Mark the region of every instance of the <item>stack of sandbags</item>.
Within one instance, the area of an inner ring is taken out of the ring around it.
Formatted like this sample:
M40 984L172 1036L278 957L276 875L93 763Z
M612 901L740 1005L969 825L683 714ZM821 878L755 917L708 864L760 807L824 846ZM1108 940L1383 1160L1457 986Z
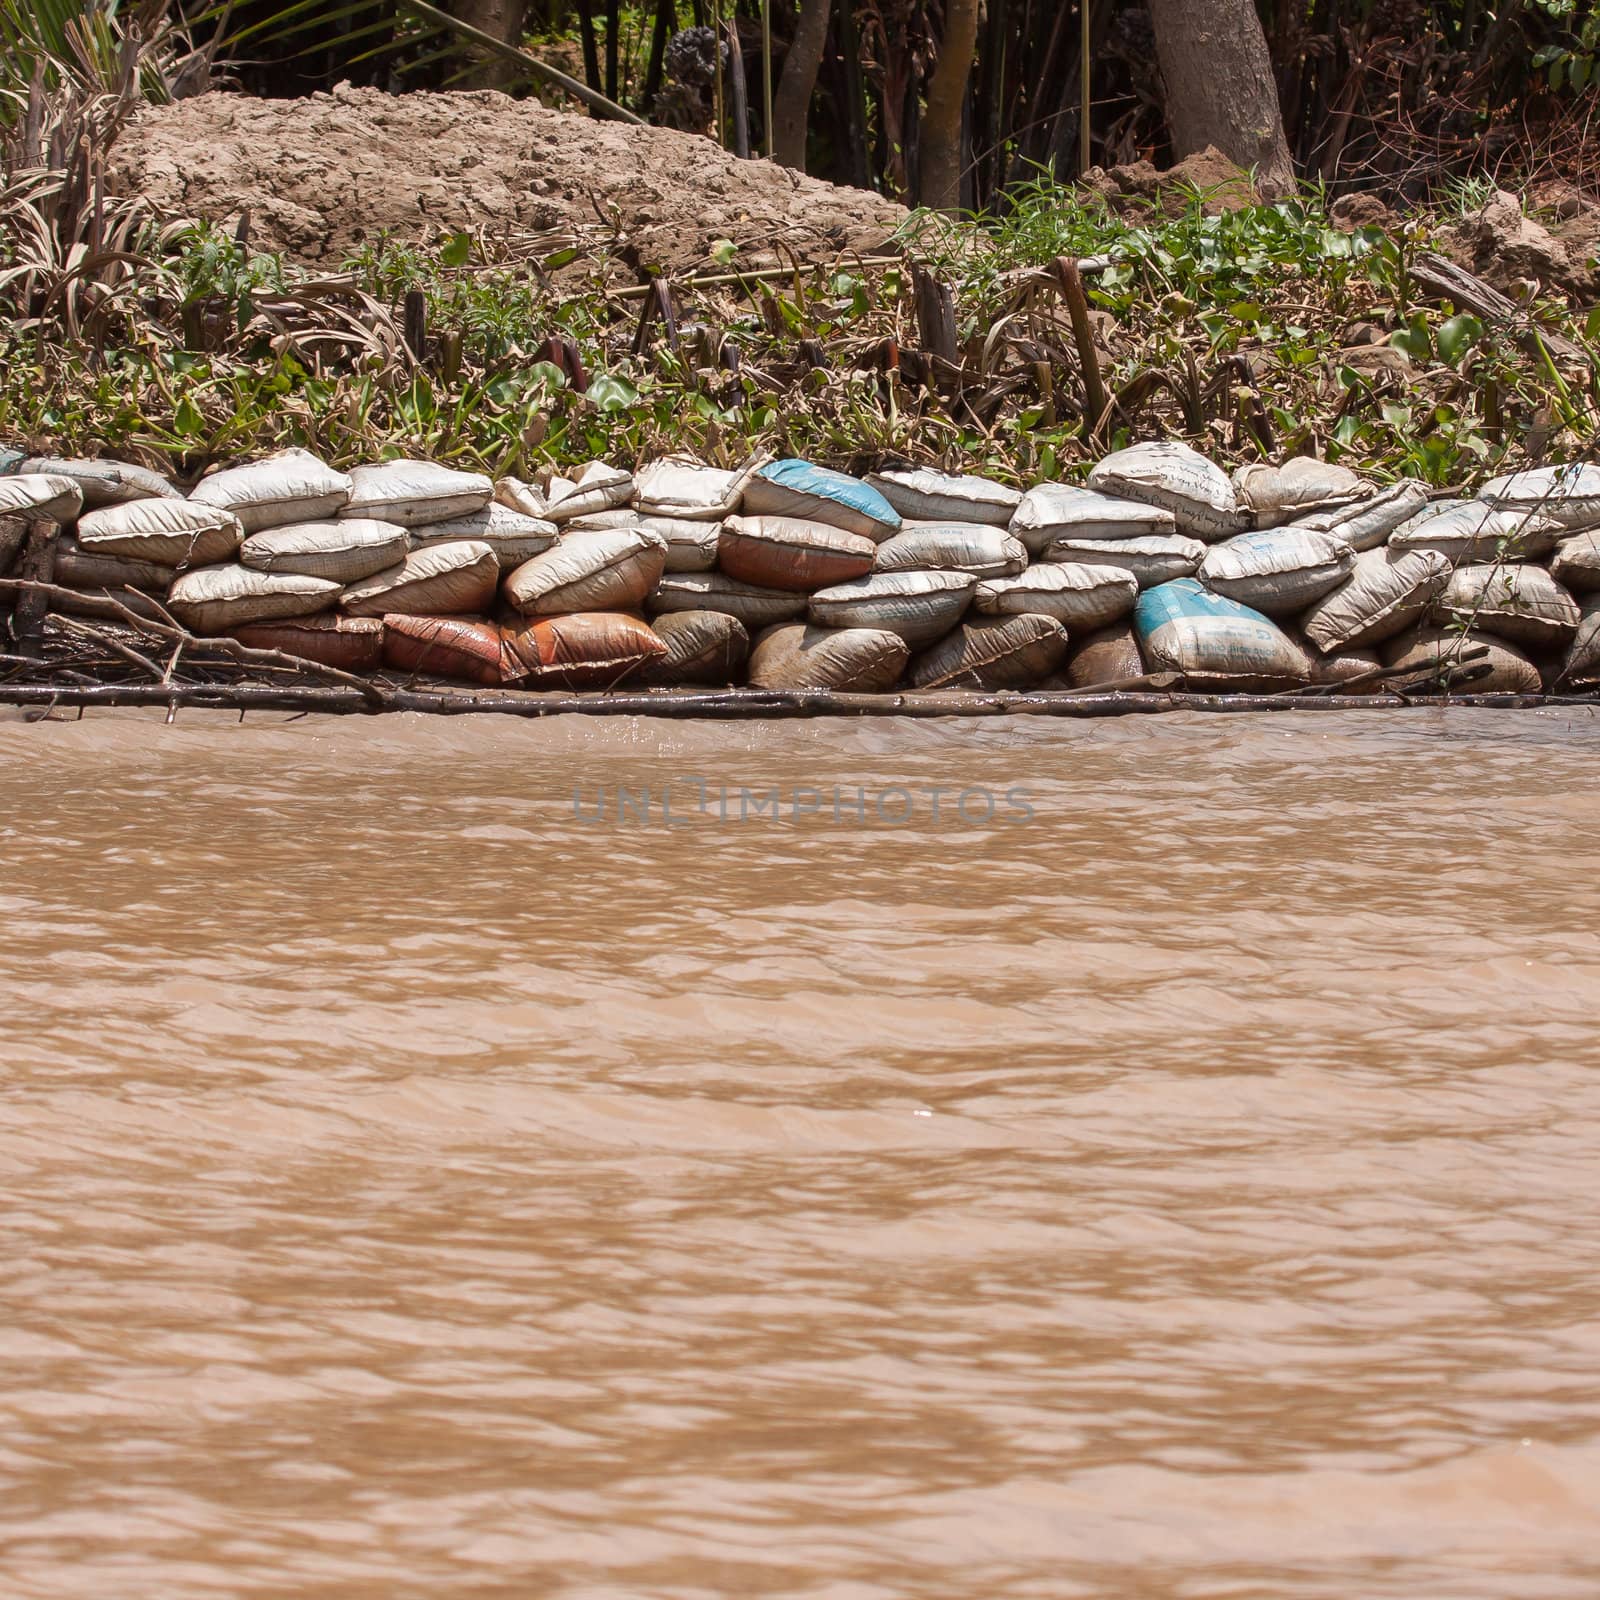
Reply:
M342 667L498 685L576 689L748 684L762 689L855 691L1091 687L1171 673L1189 690L1257 692L1370 679L1387 667L1479 692L1588 688L1600 685L1600 467L1547 467L1494 479L1473 499L1435 499L1411 480L1379 488L1340 466L1302 458L1226 471L1182 443L1166 441L1118 450L1093 466L1084 485L1040 482L1023 492L981 477L889 464L864 480L801 460L756 461L737 472L673 457L631 471L600 461L536 485L405 459L337 471L301 449L209 474L186 498L158 475L117 463L36 458L0 482L0 568L32 517L62 523L56 580L72 593L62 608L102 615L161 604L188 627Z

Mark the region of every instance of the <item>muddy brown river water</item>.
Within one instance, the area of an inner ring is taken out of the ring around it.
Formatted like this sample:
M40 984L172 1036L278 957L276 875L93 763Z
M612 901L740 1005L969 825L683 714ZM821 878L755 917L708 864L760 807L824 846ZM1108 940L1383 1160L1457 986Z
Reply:
M0 1593L12 1600L389 1600L564 1596L1235 1600L1593 1600L1600 1572L1600 717L1466 711L1085 722L671 724L627 721L159 719L122 715L0 729L0 973Z

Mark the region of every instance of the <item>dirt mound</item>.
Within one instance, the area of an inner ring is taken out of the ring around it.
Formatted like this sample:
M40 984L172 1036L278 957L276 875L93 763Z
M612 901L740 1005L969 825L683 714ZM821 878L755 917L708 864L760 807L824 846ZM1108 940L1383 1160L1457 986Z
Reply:
M1158 169L1146 159L1109 169L1091 168L1081 180L1086 187L1104 196L1114 211L1133 216L1148 214L1152 206L1166 216L1180 216L1190 203L1190 191L1201 191L1203 212L1210 215L1256 205L1260 200L1249 174L1212 145L1167 169Z
M602 217L621 232L624 260L679 272L710 263L709 246L726 237L740 247L739 264L755 265L784 246L806 259L880 248L907 212L872 192L836 187L764 161L739 161L702 136L594 120L492 92L388 94L342 86L303 100L261 100L217 92L140 112L112 153L112 182L123 193L143 194L163 212L233 223L248 208L252 243L308 263L329 264L385 228L413 240L476 225L516 232L599 232Z

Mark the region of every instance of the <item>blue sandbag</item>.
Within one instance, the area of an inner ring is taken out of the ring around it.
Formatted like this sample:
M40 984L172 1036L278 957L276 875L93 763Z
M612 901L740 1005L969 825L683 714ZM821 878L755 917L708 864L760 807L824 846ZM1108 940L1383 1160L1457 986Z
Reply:
M1134 628L1145 659L1151 669L1181 672L1190 685L1238 689L1271 689L1309 682L1311 666L1306 652L1269 618L1255 610L1210 591L1193 578L1181 578L1149 588L1140 594L1134 606Z
M771 463L761 468L746 484L743 508L747 515L784 515L837 526L880 542L901 529L901 518L886 498L873 487L852 476L792 457Z

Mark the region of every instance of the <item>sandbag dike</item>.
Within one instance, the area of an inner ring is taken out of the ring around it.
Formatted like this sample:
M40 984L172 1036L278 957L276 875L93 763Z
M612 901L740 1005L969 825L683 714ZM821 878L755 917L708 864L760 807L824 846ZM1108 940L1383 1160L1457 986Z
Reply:
M301 449L211 473L187 494L150 470L107 461L15 459L0 485L0 593L15 605L2 700L25 704L182 703L341 709L659 710L669 714L950 713L1037 709L1072 714L1202 703L1219 707L1400 703L1444 693L1525 703L1546 696L1589 698L1600 689L1600 467L1544 467L1492 480L1472 499L1434 498L1414 480L1379 486L1342 467L1304 458L1225 471L1181 442L1163 441L1118 450L1094 465L1085 484L1037 483L1025 491L973 476L893 464L860 479L803 461L755 459L737 471L669 457L633 471L601 461L537 485L402 458L339 471Z
M710 264L713 243L732 240L745 266L790 250L804 260L878 251L907 216L905 209L871 192L838 187L766 161L741 161L708 139L673 130L593 120L489 91L393 95L347 86L299 100L262 100L219 91L137 112L108 157L108 180L116 193L145 197L157 214L201 218L234 227L248 212L251 246L319 266L332 266L383 231L420 242L447 231L483 226L489 230L585 241L613 234L635 262L675 273Z

